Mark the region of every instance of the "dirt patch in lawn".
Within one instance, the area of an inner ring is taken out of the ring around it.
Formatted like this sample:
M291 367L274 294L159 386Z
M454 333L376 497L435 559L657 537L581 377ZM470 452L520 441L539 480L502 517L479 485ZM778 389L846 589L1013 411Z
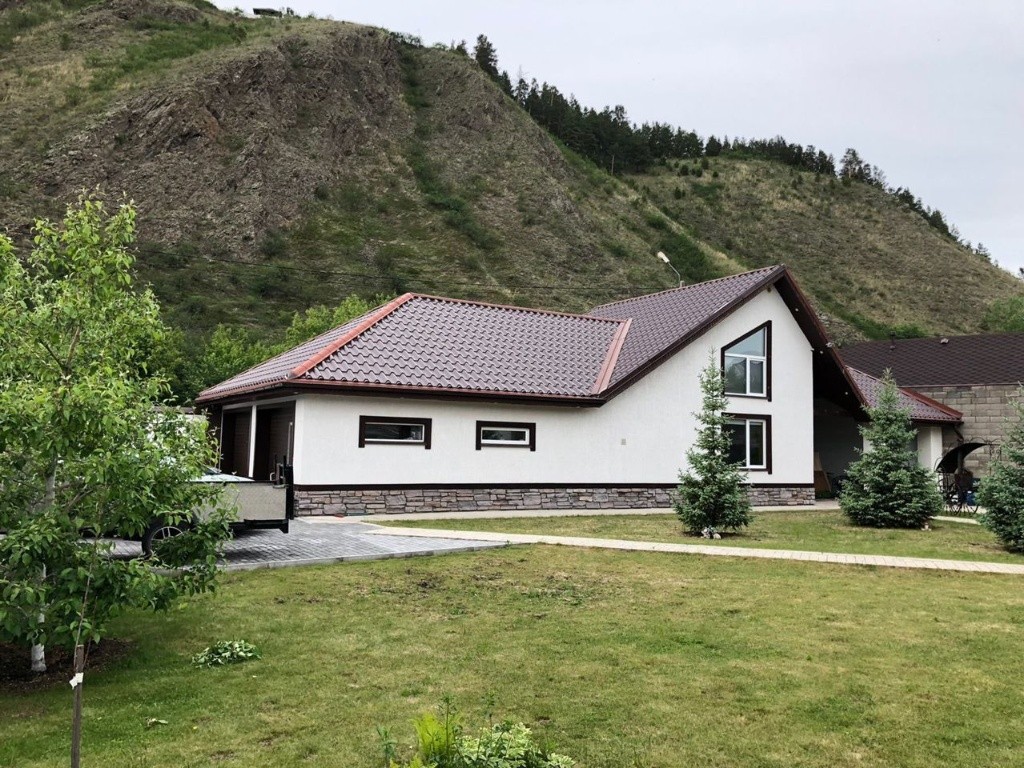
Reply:
M73 651L60 647L46 648L47 672L37 673L31 671L29 648L23 646L0 643L0 692L28 693L62 684L67 684L73 673ZM129 654L135 644L125 640L106 639L102 643L86 646L86 669L90 672L97 671L111 665Z

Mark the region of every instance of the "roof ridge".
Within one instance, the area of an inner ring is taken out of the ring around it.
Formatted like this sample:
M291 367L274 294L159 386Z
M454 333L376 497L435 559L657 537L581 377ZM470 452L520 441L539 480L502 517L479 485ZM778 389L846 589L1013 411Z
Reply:
M593 321L612 321L622 323L622 319L596 317L589 314L573 313L514 305L480 301L427 294L414 293L409 296L413 298L432 300L482 307L517 311L538 314L583 319Z
M632 318L626 318L611 340L607 354L591 391L591 395L598 395L607 388L615 369L619 356L632 323Z
M342 347L389 315L416 296L416 294L407 293L396 298L368 314L363 321L294 368L287 374L286 379L293 379L301 377L314 367L336 352Z
M627 298L594 306L589 312L604 308L619 305L673 292L684 291L699 286L703 286L760 272L769 272L777 270L784 270L785 266L780 264L756 269L690 284L675 287L647 294Z

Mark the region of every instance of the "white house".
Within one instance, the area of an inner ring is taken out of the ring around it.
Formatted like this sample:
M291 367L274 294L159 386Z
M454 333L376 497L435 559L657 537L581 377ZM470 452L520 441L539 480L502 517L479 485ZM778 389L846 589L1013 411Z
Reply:
M712 356L725 370L734 454L746 464L754 503L799 504L814 501L816 409L825 408L851 425L864 418L865 395L835 354L813 312L785 267L772 267L597 307L585 316L409 294L202 392L196 403L208 409L222 442L222 470L266 480L279 464L292 463L298 514L346 514L378 511L457 510L514 508L666 506L695 431L694 413L700 409L699 374Z

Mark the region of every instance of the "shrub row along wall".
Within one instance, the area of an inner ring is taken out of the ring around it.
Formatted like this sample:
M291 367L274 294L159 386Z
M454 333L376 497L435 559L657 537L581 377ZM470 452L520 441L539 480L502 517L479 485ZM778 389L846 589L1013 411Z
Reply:
M577 509L662 508L671 506L673 487L485 488L444 488L440 489L402 488L370 488L308 489L297 486L295 490L295 511L299 516L421 512L449 512L528 509ZM753 487L749 488L752 504L757 505L781 505L790 506L814 504L813 487Z

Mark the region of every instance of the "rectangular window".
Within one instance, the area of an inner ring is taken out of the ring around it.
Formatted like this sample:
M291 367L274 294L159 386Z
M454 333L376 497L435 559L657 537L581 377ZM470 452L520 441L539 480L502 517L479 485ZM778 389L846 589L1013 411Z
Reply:
M770 367L771 323L768 322L741 338L724 347L722 353L722 365L726 394L733 396L762 397L770 398Z
M363 447L367 444L403 444L420 445L429 450L431 446L431 419L419 418L364 416L360 416L359 427L359 447Z
M494 422L476 421L476 449L480 450L484 447L521 447L528 448L532 451L536 451L536 443L535 439L536 427L535 423Z
M765 470L770 472L770 416L752 417L729 415L725 427L730 439L729 461L741 463L747 470Z

